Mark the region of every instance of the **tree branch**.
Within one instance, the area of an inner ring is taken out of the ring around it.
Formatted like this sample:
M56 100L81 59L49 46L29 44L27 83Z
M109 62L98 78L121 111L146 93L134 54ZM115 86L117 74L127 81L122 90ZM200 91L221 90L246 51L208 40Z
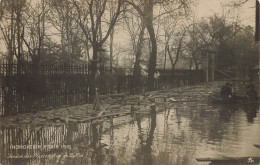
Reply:
M142 16L146 15L144 13L140 8L140 7L137 6L133 1L125 0L126 3L130 4L133 8L137 10L138 13Z
M118 0L118 3L117 10L111 21L111 23L107 32L105 36L98 44L100 46L106 41L109 36L111 31L114 27L117 21L118 17L119 16L121 12L120 9L122 5L122 4L121 0Z

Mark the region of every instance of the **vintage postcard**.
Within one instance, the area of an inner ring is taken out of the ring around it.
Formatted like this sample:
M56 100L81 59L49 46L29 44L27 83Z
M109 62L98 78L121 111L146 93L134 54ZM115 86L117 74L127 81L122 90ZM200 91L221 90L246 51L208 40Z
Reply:
M0 0L0 165L175 165L260 165L260 158L259 70L260 38L260 21L259 0Z

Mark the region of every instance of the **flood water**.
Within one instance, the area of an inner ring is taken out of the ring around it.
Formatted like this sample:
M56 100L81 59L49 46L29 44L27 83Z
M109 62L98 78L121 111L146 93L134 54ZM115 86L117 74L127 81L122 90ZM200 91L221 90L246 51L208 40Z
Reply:
M1 129L1 159L0 163L5 165L10 164L65 164L69 165L73 164L78 165L82 164L97 165L153 165L201 165L209 163L196 162L196 158L201 157L213 157L230 156L235 157L256 156L260 156L260 150L252 145L260 143L260 116L258 112L258 106L240 104L229 106L207 104L205 96L198 102L185 102L151 106L150 112L143 112L121 117L96 120L91 121L87 123L73 123L43 127L30 128L29 124L26 128L5 127Z

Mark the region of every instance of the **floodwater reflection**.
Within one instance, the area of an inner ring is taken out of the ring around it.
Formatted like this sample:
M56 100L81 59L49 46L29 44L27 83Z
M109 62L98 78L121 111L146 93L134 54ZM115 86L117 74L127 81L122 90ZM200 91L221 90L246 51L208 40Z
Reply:
M249 104L245 106L244 107L244 112L245 112L247 117L247 121L252 123L254 122L254 118L256 118L258 109L259 109L259 104L257 103L252 103L254 104Z
M24 128L17 128L11 127L5 128L1 128L0 159L0 164L65 164L69 165L73 164L110 165L134 164L141 165L161 164L166 165L188 165L201 164L194 159L200 157L231 156L259 156L259 150L252 145L260 142L260 116L258 112L258 105L218 106L190 102L184 103L174 104L167 107L157 106L151 106L149 113L138 113L131 115L122 117L97 120L86 123L72 123L48 127L44 127L30 128L30 125Z

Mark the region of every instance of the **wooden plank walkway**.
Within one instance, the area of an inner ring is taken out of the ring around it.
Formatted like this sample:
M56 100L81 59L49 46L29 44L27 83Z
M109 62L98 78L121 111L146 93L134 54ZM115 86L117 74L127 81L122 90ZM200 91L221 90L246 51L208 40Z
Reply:
M234 164L238 165L236 164L250 165L248 164L253 165L259 165L260 161L260 157L222 157L220 158L196 158L197 161L202 162L210 162L210 164L208 165L221 165L219 164L224 165L222 164L229 165Z
M254 146L260 149L260 144L254 144Z

